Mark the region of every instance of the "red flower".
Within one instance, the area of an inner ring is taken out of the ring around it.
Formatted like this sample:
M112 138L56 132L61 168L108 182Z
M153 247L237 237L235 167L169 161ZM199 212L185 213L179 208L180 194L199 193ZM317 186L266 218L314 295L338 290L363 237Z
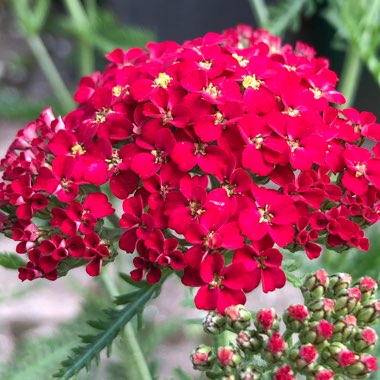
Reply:
M128 230L121 236L119 243L120 248L128 253L132 253L135 250L138 239L142 239L145 240L153 230L154 226L154 221L151 215L143 212L144 211L143 202L141 196L135 196L124 200L123 205L123 209L124 213L120 221L120 226Z
M158 172L162 165L166 163L169 156L173 150L176 142L172 132L168 129L160 129L156 134L152 143L147 141L139 140L138 145L144 149L149 150L149 152L144 152L136 154L132 159L131 164L131 169L137 173L142 179L146 179Z
M275 191L257 187L252 187L252 192L258 206L247 209L241 212L238 221L243 233L250 239L254 241L262 239L268 234L276 244L282 247L291 242L294 236L294 230L292 225L296 220L296 210L290 197L282 195Z
M221 254L216 253L206 257L201 266L199 278L195 273L185 269L185 274L182 281L185 285L194 286L201 286L196 295L194 300L195 304L198 309L211 310L217 309L223 315L226 308L231 305L244 304L246 300L245 295L242 290L245 282L244 267L242 264L234 263L227 267L224 266L224 259Z
M380 159L372 158L370 153L367 149L348 144L343 155L347 166L347 170L344 174L342 180L343 185L349 190L358 195L364 194L368 189L368 182L372 182L376 188L380 189Z
M244 247L235 251L233 259L233 262L244 264L247 274L244 289L245 292L249 292L256 288L262 280L262 288L265 293L273 291L277 288L282 288L286 282L286 275L280 267L282 262L282 255L278 249L270 248L260 251L254 249L248 245L244 245Z
M71 156L58 156L53 161L51 170L46 167L42 167L39 171L34 187L35 190L43 190L50 194L57 194L58 199L63 202L70 202L77 197L79 190L77 174L77 162L75 158Z

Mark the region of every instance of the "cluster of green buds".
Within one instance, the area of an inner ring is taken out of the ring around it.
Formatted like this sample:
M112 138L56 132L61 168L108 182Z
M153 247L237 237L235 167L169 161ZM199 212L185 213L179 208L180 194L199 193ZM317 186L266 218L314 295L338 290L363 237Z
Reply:
M322 269L306 277L301 289L304 299L304 304L290 305L280 318L273 308L259 310L257 313L251 313L243 305L229 306L223 315L215 311L209 312L203 322L204 331L215 336L213 346L200 345L193 351L191 358L194 368L205 372L208 379L253 380L257 379L290 380L296 379L297 374L302 375L308 380L357 379L367 379L377 368L377 359L368 353L373 350L377 340L377 333L369 326L374 324L380 319L380 300L375 299L377 284L371 277L364 277L353 283L350 275L343 273L331 275Z

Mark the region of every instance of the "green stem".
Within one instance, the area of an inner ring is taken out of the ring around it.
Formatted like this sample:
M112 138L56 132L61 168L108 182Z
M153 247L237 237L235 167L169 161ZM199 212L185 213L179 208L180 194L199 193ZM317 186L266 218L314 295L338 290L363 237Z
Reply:
M85 10L82 5L80 1L76 0L64 0L65 5L76 27L78 33L78 37L80 57L81 75L87 75L94 71L94 58L93 45L89 37L91 26Z
M133 327L131 323L127 323L124 330L124 337L123 341L127 347L128 353L135 364L135 369L138 374L138 379L145 380L153 380L147 363L141 348L138 341ZM101 279L105 288L109 294L113 298L120 294L115 284L107 274L107 273L104 269L102 273Z
M41 68L49 82L56 96L60 102L64 110L64 111L68 112L75 107L75 103L72 99L71 95L61 77L48 52L40 36L36 35L25 35L26 39L33 53Z
M110 215L106 218L111 224L114 228L118 228L119 230L120 226L119 222L120 220L116 213L114 213Z
M290 24L294 22L294 19L298 16L305 4L306 0L294 0L289 7L286 12L285 12L272 23L271 27L269 28L271 33L282 36L284 32L288 29Z
M360 56L356 48L352 44L346 54L346 58L345 59L341 77L341 82L339 88L340 92L344 95L346 99L346 103L343 107L349 107L353 105L361 73L362 63Z
M250 0L249 2L252 10L257 22L259 27L262 28L266 28L268 25L268 20L269 16L267 7L264 0Z
M282 336L282 337L288 344L293 342L291 342L291 341L293 334L293 332L292 332L287 329Z

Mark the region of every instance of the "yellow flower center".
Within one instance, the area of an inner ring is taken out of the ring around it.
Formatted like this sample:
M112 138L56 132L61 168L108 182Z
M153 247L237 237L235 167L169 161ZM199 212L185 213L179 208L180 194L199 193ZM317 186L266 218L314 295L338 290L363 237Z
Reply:
M209 282L209 287L210 289L214 289L216 287L220 287L218 288L223 289L224 286L223 285L224 276L219 276L219 275L215 273L213 281L210 284Z
M157 78L153 81L152 87L160 87L166 89L167 89L169 84L173 79L172 77L165 73L159 73Z
M199 66L203 68L204 69L209 70L211 68L212 64L212 62L210 61L201 61L200 63L199 61Z
M108 165L108 170L113 170L111 169L115 167L119 164L122 163L122 159L119 156L118 151L114 150L112 154L111 159L106 159L105 161Z
M225 120L222 113L218 111L214 115L215 119L214 124L217 125L223 123Z
M207 146L208 145L200 142L198 143L194 143L195 148L194 155L200 154L204 156L205 154L206 156L206 152L205 149Z
M123 89L122 86L118 85L116 86L114 86L112 90L112 94L117 97L119 97L121 94Z
M197 216L201 216L205 211L204 209L200 208L200 203L197 202L193 200L191 200L190 202L189 200L188 206L190 210L192 216L199 215Z
M259 223L261 223L265 222L269 224L271 224L271 219L272 219L274 215L269 212L269 205L265 205L265 207L263 208L258 208L258 209L260 216Z
M261 134L257 134L254 139L249 139L249 141L253 144L254 144L256 149L259 150L261 149L264 141L264 139Z
M359 178L357 177L362 177L365 173L366 168L366 164L364 163L358 163L355 167L357 170L355 174L356 177Z
M71 147L71 154L74 156L78 155L82 155L86 153L86 151L83 147L82 145L77 142L76 142L74 146Z
M294 151L300 147L299 142L299 140L293 141L295 140L291 140L288 136L287 139L287 144L290 146L292 154Z
M217 89L218 88L211 83L210 83L207 88L203 88L203 92L204 91L209 94L212 98L216 99L221 93L221 91Z
M104 108L102 110L95 113L95 123L98 124L104 123L106 121L106 117L111 111L110 109Z
M243 81L242 83L243 87L247 89L249 87L254 88L252 89L258 90L260 87L264 82L264 81L258 79L254 73L252 76L243 76Z
M248 59L244 59L244 57L239 55L235 53L234 54L233 52L232 57L236 59L241 67L246 67L248 65L249 61Z
M300 111L296 109L294 109L290 107L287 108L282 111L283 114L286 114L292 117L295 117L300 116Z
M162 123L164 125L166 125L168 120L173 120L173 117L170 110L166 112L163 118Z
M322 91L318 88L315 88L313 87L309 89L311 90L309 91L313 92L315 100L316 99L320 99L323 95Z

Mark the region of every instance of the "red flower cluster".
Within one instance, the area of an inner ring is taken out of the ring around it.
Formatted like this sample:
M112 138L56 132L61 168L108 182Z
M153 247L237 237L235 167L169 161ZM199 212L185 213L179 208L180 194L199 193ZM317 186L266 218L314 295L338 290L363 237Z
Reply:
M114 212L104 192L106 184L114 196L122 200L120 248L128 253L137 252L132 278L139 281L145 274L149 282L159 281L162 266L184 271L183 284L200 288L194 300L199 308L224 310L228 305L245 302L245 294L258 286L261 280L264 293L284 286L285 276L281 268L282 255L274 245L293 250L304 250L310 259L320 256L322 243L337 251L353 247L368 250L368 241L364 236L363 227L377 222L379 215L380 165L380 144L375 145L371 151L361 146L366 138L380 142L380 128L372 114L351 109L338 110L330 104L344 104L344 97L336 91L337 75L330 70L326 59L316 57L313 49L299 42L294 49L266 31L240 26L220 34L212 33L180 45L174 42L149 43L146 50L135 48L125 52L118 48L106 56L110 62L105 71L83 78L75 95L79 107L63 118L55 118L49 109L44 110L41 117L21 130L2 162L4 182L0 183L0 225L5 233L18 242L18 253L27 253L30 261L19 273L22 280L40 277L55 279L60 272L61 264L75 266L85 261L89 275L97 275L103 261L110 256L109 232L101 220Z

